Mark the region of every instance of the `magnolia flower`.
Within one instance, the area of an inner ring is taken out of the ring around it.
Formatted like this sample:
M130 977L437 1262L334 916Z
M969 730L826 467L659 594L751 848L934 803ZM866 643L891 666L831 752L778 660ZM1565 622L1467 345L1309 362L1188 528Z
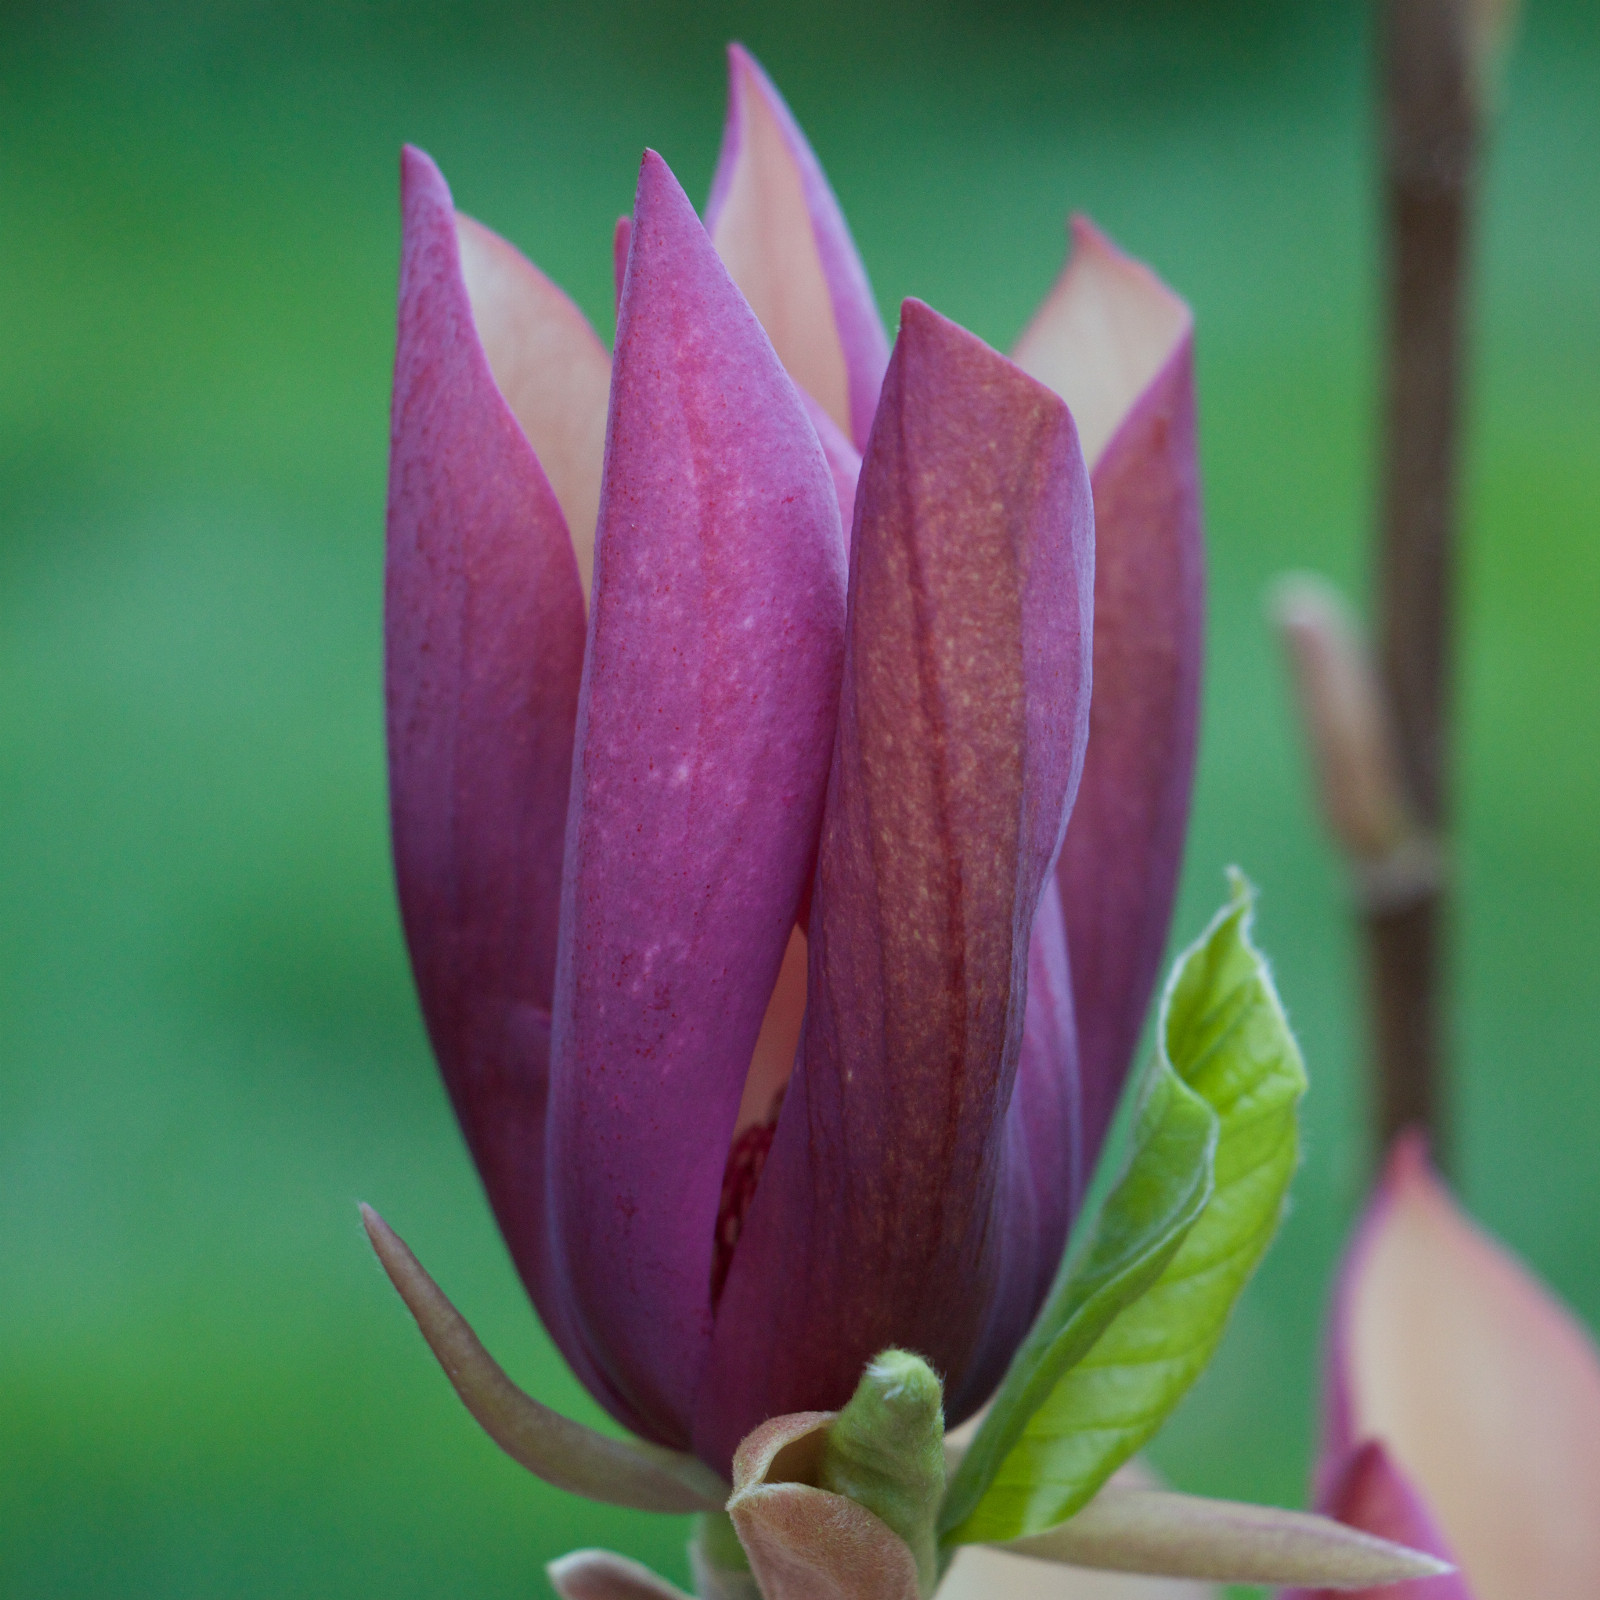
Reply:
M659 156L644 156L633 213L619 228L616 350L610 357L571 302L503 240L456 212L430 159L408 150L388 516L387 681L394 848L404 926L430 1037L502 1232L547 1329L587 1388L630 1431L728 1476L739 1441L770 1417L839 1408L886 1345L916 1349L942 1374L952 1424L989 1395L1043 1299L1127 1071L1167 936L1193 772L1202 593L1189 312L1154 276L1078 221L1072 260L1007 360L917 300L905 302L892 356L838 204L787 108L751 58L734 48L728 128L704 226Z
M554 1484L619 1505L705 1513L692 1553L707 1600L925 1600L940 1583L993 1588L983 1563L1019 1558L1194 1579L1373 1582L1439 1565L1321 1518L1198 1500L1112 1478L1202 1368L1274 1226L1292 1167L1303 1065L1248 927L1252 894L1243 879L1169 984L1128 1165L1068 1268L1062 1251L1128 1070L1167 934L1193 772L1202 585L1189 315L1180 300L1081 221L1071 262L1008 360L916 300L905 301L892 353L836 202L784 104L751 59L734 49L729 126L704 226L660 157L645 154L632 213L617 227L618 335L610 358L574 306L505 242L460 216L428 157L407 151L389 510L387 673L394 844L403 919L430 1037L501 1229L548 1330L588 1389L640 1443L585 1430L516 1390L397 1236L369 1210L368 1235L469 1409L506 1451ZM676 1592L623 1558L587 1551L551 1568L563 1596L615 1600ZM1007 1379L963 1461L945 1436Z
M1590 1600L1600 1589L1600 1352L1579 1324L1524 1267L1466 1218L1429 1166L1424 1142L1416 1135L1399 1141L1340 1272L1331 1328L1322 1453L1316 1477L1317 1503L1345 1523L1440 1555L1460 1565L1454 1575L1361 1592L1378 1600Z

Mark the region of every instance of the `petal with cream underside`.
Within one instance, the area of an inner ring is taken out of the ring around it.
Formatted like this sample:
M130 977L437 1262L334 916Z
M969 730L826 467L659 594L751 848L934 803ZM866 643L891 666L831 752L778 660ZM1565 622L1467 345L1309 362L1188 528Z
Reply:
M463 274L478 331L494 378L543 467L569 528L585 596L590 591L611 365L604 347L574 303L508 243L469 217L458 215L457 224Z
M858 489L844 681L809 927L808 1007L799 1060L719 1307L712 1359L696 1401L696 1450L706 1462L726 1463L741 1436L765 1416L848 1401L866 1361L889 1344L918 1350L958 1392L985 1333L1002 1266L1008 1118L1024 1032L1026 976L1034 919L1076 785L1087 727L1093 557L1089 486L1069 414L1058 398L972 336L917 302L908 300ZM1037 1284L1037 1263L1004 1253L1004 1267ZM1018 1307L1019 1324L994 1336L1015 1343L1037 1306Z
M729 47L729 106L723 144L706 213L706 225L733 278L757 314L789 372L860 449L865 447L888 357L888 346L865 272L829 183L785 102L755 60L737 44Z
M1587 1332L1519 1262L1466 1218L1429 1166L1423 1141L1415 1136L1400 1139L1341 1274L1332 1339L1322 1493L1357 1444L1378 1438L1426 1500L1479 1600L1589 1600L1600 1566L1600 1359Z
M1092 1169L1122 1090L1160 970L1177 886L1194 772L1201 672L1204 586L1190 312L1148 269L1119 252L1083 218L1074 218L1072 259L1014 350L1017 363L1068 400L1092 474L1096 529L1094 696L1083 779L1058 868L1071 955L1083 1091L1084 1174Z
M549 1330L584 1380L626 1423L633 1418L581 1349L551 1275L546 1234L544 1120L564 827L584 639L583 597L565 520L540 463L496 383L479 337L461 268L455 215L444 179L427 156L409 148L403 158L403 236L387 523L385 663L393 848L403 922L422 1008L442 1073L513 1259Z
M798 394L664 162L651 152L641 167L616 350L594 590L573 763L554 1012L549 1162L563 1176L551 1199L563 1275L591 1350L659 1443L682 1445L710 1335L713 1248L724 1166L750 1062L814 859L840 685L846 572L834 485Z

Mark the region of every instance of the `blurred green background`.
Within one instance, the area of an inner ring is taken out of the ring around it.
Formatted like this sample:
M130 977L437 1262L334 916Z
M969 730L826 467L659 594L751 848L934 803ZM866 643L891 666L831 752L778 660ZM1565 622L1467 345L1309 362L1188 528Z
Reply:
M1315 1075L1296 1208L1210 1372L1155 1451L1181 1486L1297 1502L1303 1492L1323 1284L1364 1183L1355 971L1339 875L1310 817L1300 754L1260 602L1274 572L1312 564L1359 588L1371 484L1374 294L1367 16L1362 7L1263 0L1031 5L1019 0L675 6L648 0L577 6L270 3L16 5L0 11L0 1592L7 1596L502 1596L543 1594L542 1562L574 1544L618 1545L682 1578L682 1522L609 1512L543 1489L495 1451L460 1410L363 1245L354 1201L370 1197L404 1231L515 1376L560 1407L593 1418L522 1301L435 1078L410 990L389 881L381 736L379 582L401 140L428 147L467 208L523 246L610 332L609 233L648 141L703 195L720 131L724 39L743 37L784 87L835 181L886 311L912 292L1004 345L1057 270L1065 209L1084 207L1196 306L1213 585L1204 756L1178 936L1193 935L1238 859L1264 888L1262 931ZM1507 78L1479 259L1462 681L1459 1170L1472 1206L1598 1322L1600 1010L1600 629L1600 11L1534 0Z

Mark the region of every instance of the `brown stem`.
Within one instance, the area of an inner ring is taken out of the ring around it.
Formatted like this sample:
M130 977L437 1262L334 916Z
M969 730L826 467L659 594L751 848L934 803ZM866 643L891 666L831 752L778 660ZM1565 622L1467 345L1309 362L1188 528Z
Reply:
M1402 779L1419 824L1434 837L1443 837L1449 819L1451 648L1460 397L1463 371L1463 319L1477 130L1465 0L1379 0L1388 330L1377 614L1381 671L1394 721ZM1385 1145L1402 1126L1420 1123L1443 1145L1445 901L1437 885L1403 907L1371 910L1366 921L1377 1093L1377 1133Z

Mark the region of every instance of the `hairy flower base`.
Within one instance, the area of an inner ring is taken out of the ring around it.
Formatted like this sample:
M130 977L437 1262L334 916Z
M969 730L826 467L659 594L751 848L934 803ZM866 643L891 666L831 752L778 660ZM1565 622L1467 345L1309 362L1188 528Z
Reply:
M824 1485L872 1478L871 1498L907 1532L919 1517L932 1530L946 1474L928 1472L926 1434L899 1421L884 1396L909 1358L894 1352L870 1366L847 1413L806 1413L773 1419L745 1438L735 1457L732 1484L720 1483L692 1458L605 1437L551 1412L513 1386L397 1235L368 1207L362 1213L373 1247L468 1409L508 1454L549 1483L603 1502L653 1510L722 1512L731 1518L759 1595L766 1600L927 1600L942 1573L920 1564L912 1545L869 1506ZM998 1546L1036 1560L1115 1572L1213 1580L1350 1588L1397 1582L1449 1571L1447 1564L1323 1517L1111 1484L1073 1518L1045 1534ZM605 1553L582 1552L551 1565L549 1578L565 1600L635 1600L678 1592L633 1563ZM873 1471L863 1475L861 1444L848 1447L854 1469L829 1452L841 1414L859 1431L865 1414ZM708 1565L702 1594L731 1600L747 1579L737 1567ZM924 1382L938 1383L926 1366L916 1362ZM961 1448L951 1443L948 1456L958 1466ZM936 1400L932 1417L943 1440Z
M725 1483L693 1456L603 1437L556 1415L514 1387L398 1237L369 1208L363 1214L373 1246L465 1404L501 1447L545 1480L613 1504L711 1514L694 1546L702 1594L728 1600L751 1589L768 1600L928 1600L965 1544L981 1543L1036 1560L1119 1573L1321 1587L1367 1587L1446 1572L1445 1562L1319 1516L1199 1499L1112 1477L1172 1407L1213 1348L1231 1303L1274 1227L1295 1153L1294 1112L1304 1074L1249 928L1252 894L1236 876L1233 897L1174 968L1127 1166L1059 1280L973 1440L945 1435L942 1384L922 1357L891 1348L870 1361L843 1409L779 1415L742 1439ZM551 1578L563 1595L608 1600L658 1592L656 1580L610 1557L590 1555L556 1564ZM724 1510L738 1542L713 1537Z

